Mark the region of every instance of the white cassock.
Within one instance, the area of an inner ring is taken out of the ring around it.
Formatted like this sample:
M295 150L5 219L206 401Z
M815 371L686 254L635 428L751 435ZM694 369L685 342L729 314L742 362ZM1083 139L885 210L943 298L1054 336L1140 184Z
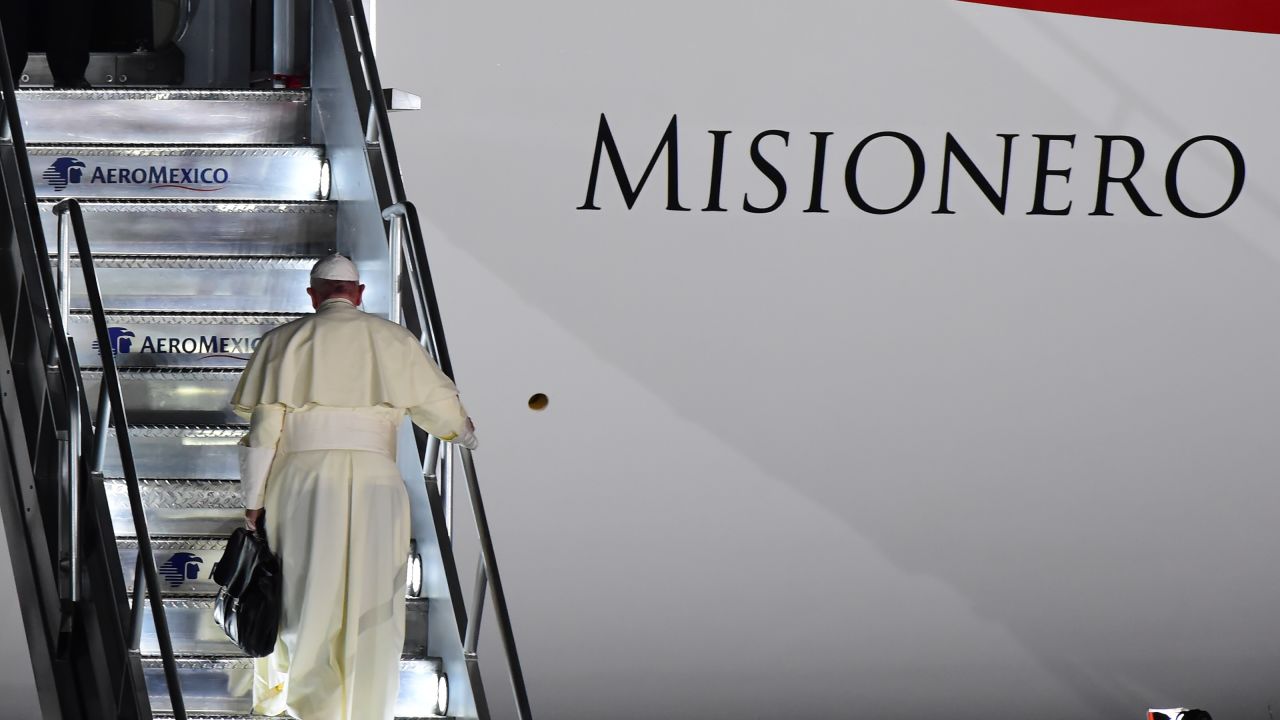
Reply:
M410 540L408 497L395 459L397 431L406 413L423 429L445 440L471 441L467 418L452 381L439 370L413 335L398 325L364 313L344 299L330 299L312 314L267 333L243 373L231 403L237 413L250 419L250 431L241 445L241 480L246 509L265 507L268 541L282 561L283 609L281 633L273 655L257 660L254 689L255 712L270 715L289 714L304 720L377 720L393 718L405 626L406 563Z

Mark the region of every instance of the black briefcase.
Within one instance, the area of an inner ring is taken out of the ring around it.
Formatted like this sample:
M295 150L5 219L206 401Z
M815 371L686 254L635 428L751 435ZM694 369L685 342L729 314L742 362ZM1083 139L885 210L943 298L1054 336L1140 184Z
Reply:
M251 657L263 657L273 652L278 636L281 613L281 577L279 560L270 550L263 530L265 517L258 519L259 530L255 533L243 528L234 531L228 541L227 548L222 557L214 566L212 577L220 587L214 603L214 620L234 643Z

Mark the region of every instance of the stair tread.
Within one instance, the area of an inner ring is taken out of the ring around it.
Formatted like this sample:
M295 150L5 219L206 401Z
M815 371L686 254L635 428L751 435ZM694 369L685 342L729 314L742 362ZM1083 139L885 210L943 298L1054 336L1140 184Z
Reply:
M164 612L175 657L186 657L190 659L203 659L209 657L244 657L244 653L227 636L214 620L215 593L173 593L162 591L164 600ZM427 639L431 604L426 598L404 597L404 635L401 651L401 660L424 660L428 655ZM138 650L140 657L160 657L160 642L155 629L155 618L148 612L143 612L142 633ZM204 571L210 570L210 565L206 562ZM160 573L161 583L166 578Z
M304 315L294 312L272 312L268 311L250 312L192 311L175 311L153 310L143 311L127 310L123 311L107 309L105 313L108 318L135 318L142 322L150 322L156 324L183 324L178 321L184 318L192 318L215 319L230 324L258 324L262 321L270 321L294 319ZM92 318L90 310L74 309L70 313L73 318Z
M303 255L257 255L227 254L223 255L207 254L143 254L125 253L99 254L94 253L94 268L175 269L255 269L259 268L308 270L321 256L311 254ZM71 256L72 266L79 267L79 255L74 252ZM50 253L55 258L57 253Z
M288 212L336 210L337 202L329 200L189 200L170 198L83 198L77 198L83 210L94 212L131 212L140 207L151 209L169 209L176 212ZM38 199L39 205L51 208L62 201L48 198Z
M212 612L217 595L209 594L166 594L162 598L167 613L174 610L187 609ZM429 607L429 599L405 595L406 614L425 613ZM186 658L190 659L239 657L244 658L242 654L233 653L221 654L195 654L175 652L175 658ZM144 649L139 651L142 658L159 658L159 652ZM422 661L424 657L413 655L403 655L401 659L409 661ZM132 603L132 591L126 594ZM151 612L148 604L147 615Z
M226 367L177 367L173 366L153 367L130 366L117 368L121 376L147 376L153 379L207 379L224 378L230 376L239 376L242 371L238 368ZM89 368L82 371L86 375L100 375L105 371L101 368Z
M174 594L165 594L162 599L166 606L183 607L212 607L215 599L215 594L203 593L176 593ZM426 605L430 602L428 598L406 596L406 605ZM195 655L184 655L184 657L200 657ZM132 597L132 593L128 592L127 596Z
M131 434L135 432L147 437L176 437L193 435L215 437L243 435L245 431L243 426L219 424L209 425L205 424L141 423L131 423L129 427Z
M241 510L241 490L237 479L144 478L138 478L138 490L142 493L144 502L153 507L180 507L191 510ZM106 477L101 479L106 485L106 492L128 492L123 478ZM213 537L205 533L186 536L176 533L165 533L158 537ZM192 489L202 492L202 497L192 497L183 493ZM120 532L119 537L133 537Z
M87 231L93 243L95 257L114 254L148 255L157 254L179 255L312 256L327 255L337 247L337 203L317 199L269 200L191 198L106 197L80 200ZM50 252L55 254L58 237L57 220L52 211L57 198L40 200L40 217Z
M161 576L167 583L161 588L163 597L184 598L192 601L207 600L217 594L219 587L213 580L210 571L226 550L230 534L236 529L243 526L242 505L234 508L214 508L228 511L226 518L227 522L217 529L188 534L174 534L154 535L150 538L151 554L155 559ZM117 534L115 541L126 577L132 577L137 559L142 556L141 543L135 535ZM406 598L418 597L409 586L413 578L406 578ZM412 559L411 547L405 549L406 557ZM198 511L205 508L190 508Z
M210 669L214 670L229 669L252 669L255 658L244 656L215 656L175 655L175 663L179 669ZM402 658L399 662L401 672L417 670L439 666L439 658L430 658L408 659ZM159 656L147 656L141 656L141 661L144 668L157 668L162 667L163 659Z
M150 543L153 549L161 551L174 548L205 550L224 550L229 539L225 536L203 535L190 535L186 536L174 535L150 536ZM118 547L122 549L136 549L140 546L138 539L134 536L120 534L116 539ZM200 593L187 593L187 595L199 595Z
M231 483L238 482L238 480L230 480L226 478L138 478L138 482L144 486L178 486L178 484L198 484L202 483L211 484ZM107 475L103 479L109 483L124 483L124 478L117 475Z
M225 549L229 538L226 534L216 535L203 534L183 535L166 534L164 535L152 535L149 539L153 550L164 550L173 548L211 550ZM117 534L116 539L118 547L124 549L138 549L139 542L135 535ZM175 596L193 597L210 596L213 593L185 592L175 594Z
M195 155L248 155L259 154L268 156L323 155L324 147L319 145L299 144L288 145L259 143L213 144L203 144L196 142L168 143L75 142L51 142L47 143L27 143L27 150L38 155L50 154L65 149L74 149L80 154L91 156L107 155L122 156L170 155L177 151L187 151Z
M238 478L240 474L236 446L248 430L244 424L147 424L132 422L128 429L138 476L148 478L177 478L210 480L221 478ZM108 442L107 454L103 469L103 477L124 478L124 467L119 456L114 428Z
M174 660L178 673L204 686L193 693L184 679L183 684L186 705L191 709L188 713L188 718L252 718L250 690L245 684L253 670L254 659L246 657L202 657L176 656ZM443 716L425 715L420 712L426 704L423 691L435 687L434 680L442 670L439 657L415 660L400 659L401 692L397 702L398 718L439 718ZM154 705L159 706L156 717L170 717L167 687L161 674L164 666L162 658L146 656L140 658L142 668L148 677L148 689ZM218 678L216 690L209 686L211 677ZM233 693L226 692L230 684L236 688Z
M223 714L187 713L186 717L191 720L287 720L289 716L283 715L274 717L254 714ZM395 716L395 720L454 720L454 716ZM168 720L175 717L172 713L160 712L153 712L153 717L157 720Z
M50 200L74 195L109 199L140 198L203 199L207 197L285 201L325 199L328 191L328 166L324 146L297 144L207 143L132 144L128 142L78 142L72 142L28 143L27 157L37 196Z
M302 312L267 312L256 309L232 310L186 310L172 311L145 309L109 309L106 315L117 363L120 367L243 367L265 334L308 313ZM102 366L92 314L86 310L71 310L68 333L74 338L81 366L87 368ZM302 275L303 271L290 271L288 275Z
M28 141L34 144L61 142L126 143L198 143L211 144L254 143L288 145L306 142L310 134L312 105L310 92L303 90L197 90L161 88L96 88L87 90L19 90L18 95Z
M302 102L310 100L310 92L306 90L265 89L261 90L179 89L151 89L97 88L82 90L52 89L31 89L17 89L18 102L35 99L62 100L194 100L217 101Z

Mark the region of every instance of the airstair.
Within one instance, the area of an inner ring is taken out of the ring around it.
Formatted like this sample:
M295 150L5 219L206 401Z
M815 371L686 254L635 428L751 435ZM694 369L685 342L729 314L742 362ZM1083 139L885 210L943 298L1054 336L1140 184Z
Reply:
M120 373L139 478L188 712L247 713L251 707L252 661L241 657L212 620L212 599L218 588L208 577L232 530L243 523L236 444L247 428L229 409L230 394L255 341L264 333L311 310L305 292L311 263L336 248L337 203L321 198L324 149L306 144L307 92L25 91L19 101L28 118L28 152L46 222L46 240L59 238L52 203L73 193L81 199ZM402 667L400 715L430 715L422 710L436 708L440 661L426 654L426 601L408 601L409 628ZM117 540L125 578L133 578L138 552L118 450L111 446L103 472L115 527L126 529ZM98 398L102 373L83 284L73 279L70 333L78 350L90 402ZM143 662L155 709L169 705L153 622L146 623L142 640ZM53 169L63 158L85 166L77 182L65 184ZM209 116L222 119L215 133L186 131L186 118L196 125ZM166 176L128 184L118 180L151 173ZM171 127L149 129L149 118L163 117ZM201 173L212 181L215 173L228 182L200 184ZM231 204L202 199L213 191Z
M247 427L228 407L240 371L263 334L312 310L305 292L312 263L330 252L343 251L358 260L371 287L374 309L406 322L449 367L416 217L403 198L385 114L390 97L378 84L363 23L346 0L321 0L316 6L314 90L24 90L17 92L27 156L46 253L64 307L59 307L76 361L88 418L112 382L117 382L128 418L129 459L116 441L124 429L97 421L108 437L99 475L89 468L86 483L99 483L114 537L118 571L111 582L124 589L137 622L133 646L120 663L134 663L139 708L117 710L116 717L250 718L254 667L212 622L213 568L231 531L242 524L237 444ZM406 436L419 451L418 477L426 483L426 504L415 508L415 544L412 549L397 717L489 717L474 647L485 593L492 590L521 713L529 712L469 452L456 464L453 448L419 434ZM483 551L469 620L450 541L454 467L465 468ZM140 614L149 546L164 613ZM75 247L87 239L105 329L95 324L94 293ZM134 524L131 484L141 499L145 533ZM93 512L94 488L75 512ZM96 717L93 711L66 711L62 715ZM165 645L173 647L166 674ZM66 550L58 568L66 575Z

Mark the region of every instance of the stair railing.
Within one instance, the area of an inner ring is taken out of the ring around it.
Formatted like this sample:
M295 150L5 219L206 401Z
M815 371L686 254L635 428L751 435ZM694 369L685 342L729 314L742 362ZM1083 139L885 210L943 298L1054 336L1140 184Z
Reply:
M17 107L17 97L4 44L0 37L0 90L3 94L3 108L0 114L0 136L4 141L5 174L16 172L16 178L20 191L8 197L16 237L19 241L24 275L30 285L42 290L35 299L42 301L49 331L49 346L44 349L43 360L48 370L55 371L66 366L65 361L71 354L64 328L47 310L56 306L56 298L50 296L51 278L46 254L39 255L43 262L35 261L27 246L38 239L40 224L25 142ZM68 487L60 485L58 501L58 520L59 530L55 555L58 563L58 594L62 607L50 634L55 643L63 642L72 630L73 602L78 599L79 587L73 568L72 539L78 540L78 525L69 513ZM65 417L66 428L56 431L59 447L59 480L64 482L76 463L69 455L69 446L80 431L75 418ZM58 372L60 390L69 403L76 403L76 393L69 373Z
M388 224L388 245L392 284L391 319L398 322L403 308L412 311L421 331L420 340L445 374L454 377L418 213L413 204L407 201L395 144L391 132L387 103L372 50L373 46L361 0L332 0L339 22L350 21L356 45L354 56L347 54L353 77L362 78L369 105L365 142L378 145L391 201L383 211L383 218ZM507 664L519 720L532 720L527 689L519 658L472 452L458 445L467 490L481 548L473 602L466 628L464 649L468 663L475 664L486 588L491 589L494 611ZM452 532L453 464L453 443L432 440L427 443L423 466L432 474L440 466L440 496L450 536ZM401 296L401 274L408 280L409 296L407 303Z
M55 205L53 211L58 219L58 252L57 256L59 303L62 327L67 328L71 307L70 242L74 238L85 291L93 321L97 347L103 365L92 450L86 458L91 480L102 483L109 430L114 426L138 547L132 591L133 596L128 636L128 652L139 652L146 597L149 598L173 715L179 720L186 720L186 713L154 555L142 501L119 374L81 208L78 200L69 197ZM73 491L70 501L74 528L80 524L78 495ZM79 387L79 367L73 350L69 350L68 363L74 370ZM72 418L80 419L80 397L76 395ZM83 445L77 436L71 441L77 449ZM73 544L72 555L74 568L77 549ZM71 338L63 337L64 343L70 348Z
M4 138L6 174L15 173L20 192L9 197L26 283L40 288L38 294L48 334L45 364L59 375L65 430L58 431L60 484L58 507L61 527L57 551L64 579L58 589L64 605L60 636L70 636L76 605L81 599L80 532L83 522L81 463L86 463L100 482L110 415L115 418L121 459L124 467L139 545L139 567L144 567L174 716L180 720L186 718L154 560L147 531L129 439L118 373L111 350L100 293L78 201L66 200L55 209L59 216L59 282L55 288L42 229L10 65L0 38L0 93L4 102L0 112L0 137ZM74 343L67 331L70 316L69 239L61 220L69 210L104 367L103 384L108 392L102 392L91 462L85 457L83 420L86 403ZM135 609L129 651L138 650L141 618ZM140 606L139 583L135 582L135 608Z

